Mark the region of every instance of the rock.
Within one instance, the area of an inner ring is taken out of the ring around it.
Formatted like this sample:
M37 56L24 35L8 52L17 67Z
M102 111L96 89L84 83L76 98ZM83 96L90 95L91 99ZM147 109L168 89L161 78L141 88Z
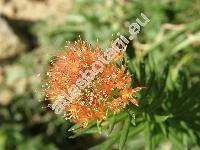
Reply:
M15 94L23 94L25 92L27 84L27 76L26 78L27 72L26 74L25 68L21 67L23 66L16 65L12 65L10 66L5 66L6 84L9 88L14 90Z
M4 105L4 106L9 104L11 100L12 96L12 92L10 90L4 89L5 90L0 90L0 105Z
M54 16L58 18L63 18L63 16L65 17L67 12L69 9L71 5L69 4L72 3L68 0L8 0L0 0L0 13L1 13L10 18L18 19L23 20L28 20L32 21L44 19L44 18Z
M12 57L13 57L21 53L26 50L27 46L13 31L6 21L2 18L0 16L0 60L6 59Z

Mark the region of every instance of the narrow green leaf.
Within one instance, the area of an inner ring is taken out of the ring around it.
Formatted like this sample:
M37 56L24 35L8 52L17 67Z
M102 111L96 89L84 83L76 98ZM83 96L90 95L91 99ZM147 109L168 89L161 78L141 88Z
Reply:
M87 134L96 133L99 131L97 127L92 127L94 128L90 128L80 131L74 135L73 135L69 137L68 138L72 139L77 137L81 135Z
M97 120L97 125L98 131L101 135L102 130L102 126L101 125L102 121Z
M69 127L68 131L73 131L77 129L81 128L81 124L77 124L73 125L70 129Z
M131 117L127 117L125 121L124 122L123 128L121 134L119 144L119 150L122 150L124 146L127 139L128 134L131 121Z
M133 115L131 119L131 124L134 126L136 126L135 116L135 114L133 118Z
M144 128L144 123L139 124L138 126L138 123L136 127L131 127L129 130L129 132L128 137L132 137L131 138L138 134L138 133L142 132L142 131Z
M121 131L119 132L118 132L114 134L107 139L102 143L98 145L91 148L89 149L92 150L108 150L106 149L110 150L112 145L117 142L120 137L122 131ZM142 123L140 124L135 127L130 127L129 131L130 129L130 131L128 135L128 137L132 137L131 138L138 134L139 133L144 129L144 124Z
M106 149L110 150L112 145L119 139L121 132L117 132L119 133L116 133L110 137L102 143L89 149L90 150L108 150Z
M165 125L162 123L158 124L160 125L161 130L166 137L168 136L168 132Z
M96 120L92 121L87 127L88 128L83 129L81 124L77 124L73 125L69 130L68 128L68 131L74 131L76 133L84 131L89 129L90 128L94 127L96 124ZM75 130L73 130L73 129L74 129Z
M167 116L163 115L155 115L154 118L157 123L160 123L165 121L169 118L172 118L173 117L172 113L171 115L165 115Z
M145 138L145 150L152 150L152 140L151 129L150 125L152 125L148 122L146 122L145 132L144 132L146 140Z
M174 145L177 149L183 150L184 149L183 142L182 144L174 134L170 132L169 137L170 140ZM172 130L172 132L173 132L173 131Z
M108 133L109 135L112 131L114 127L115 123L116 120L115 115L113 115L110 122L109 123Z

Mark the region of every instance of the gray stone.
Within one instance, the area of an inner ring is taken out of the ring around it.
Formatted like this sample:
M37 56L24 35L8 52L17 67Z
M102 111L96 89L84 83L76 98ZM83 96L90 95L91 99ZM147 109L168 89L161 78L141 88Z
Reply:
M0 18L0 60L9 58L14 57L25 51L27 47L26 43L25 43L14 33L12 29L6 21L2 18Z

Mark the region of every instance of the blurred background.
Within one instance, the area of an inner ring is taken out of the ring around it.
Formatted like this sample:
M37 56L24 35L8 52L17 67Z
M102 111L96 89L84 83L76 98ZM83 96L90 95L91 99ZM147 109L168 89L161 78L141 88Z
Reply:
M199 145L200 139L200 98L199 94L200 90L200 0L0 0L0 150L41 150L45 149L54 150L60 149L79 150L85 150L99 143L106 138L106 136L94 133L85 135L71 139L67 138L74 134L67 131L73 124L54 114L50 109L46 107L48 103L41 94L41 84L43 80L43 75L49 63L50 58L65 46L65 41L75 41L80 34L82 39L86 40L95 45L98 38L101 48L105 49L116 36L117 31L129 38L128 26L139 16L142 11L151 21L142 29L137 38L132 41L128 46L125 58L130 70L134 77L133 85L143 85L150 88L141 96L145 101L145 105L141 105L142 113L138 115L138 118L145 116L146 114L150 116L162 115L173 116L168 120L153 122L152 135L158 135L155 139L165 139L154 141L156 149L170 150L171 149L200 149ZM148 143L144 143L147 135L140 134L135 138L130 138L125 146L125 149L144 149ZM108 149L117 149L113 142Z

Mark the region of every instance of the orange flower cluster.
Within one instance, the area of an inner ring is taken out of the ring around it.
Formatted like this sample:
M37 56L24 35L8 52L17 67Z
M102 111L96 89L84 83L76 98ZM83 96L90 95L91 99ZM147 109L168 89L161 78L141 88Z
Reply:
M134 88L130 87L131 80L131 76L129 73L125 73L125 64L120 68L113 62L122 57L122 54L118 54L112 62L108 64L104 64L102 72L96 75L95 77L88 86L81 90L80 95L68 103L68 105L65 105L65 117L71 120L76 123L81 123L85 128L89 122L95 119L100 120L106 120L109 112L113 111L116 113L120 112L121 109L126 107L127 103L130 102L137 106L138 104L135 98L136 98L135 92L140 90L140 87ZM91 64L98 60L99 56L103 54L103 51L99 48L98 43L95 48L91 47L88 43L84 41L79 40L76 42L67 46L65 51L60 53L57 57L56 61L52 63L52 66L47 73L47 87L45 90L47 98L53 102L57 100L63 93L63 92L68 90L68 88L77 82L77 80L81 78L83 73L86 69L91 69Z

